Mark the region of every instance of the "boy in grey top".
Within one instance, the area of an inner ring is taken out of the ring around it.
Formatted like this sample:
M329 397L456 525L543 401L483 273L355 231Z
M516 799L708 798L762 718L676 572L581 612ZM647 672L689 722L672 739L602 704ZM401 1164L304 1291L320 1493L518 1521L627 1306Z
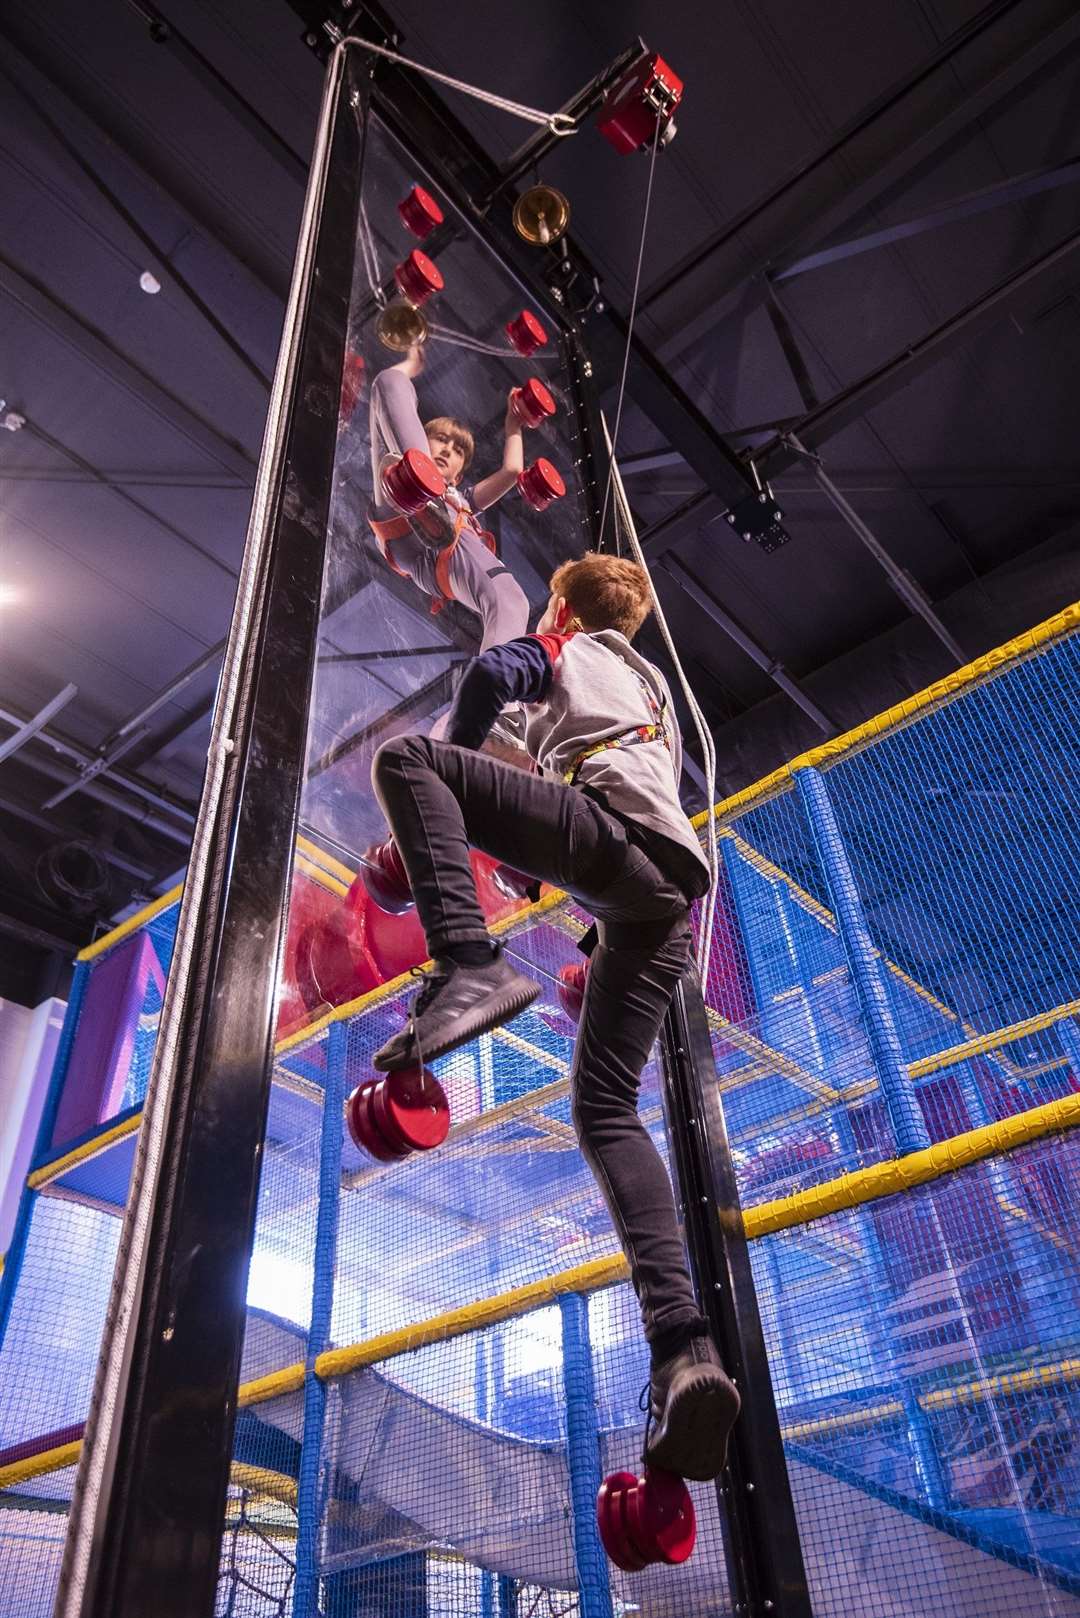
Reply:
M514 969L487 932L468 857L472 845L519 871L567 889L596 919L598 942L591 959L571 1074L573 1117L581 1146L607 1204L628 1261L651 1353L651 1397L645 1461L685 1477L707 1479L720 1472L740 1398L721 1365L692 1291L668 1173L637 1112L639 1081L672 995L691 958L690 902L708 889L708 868L676 793L681 746L664 677L629 645L651 607L647 576L634 562L593 554L556 570L550 602L536 633L487 650L471 664L456 696L444 742L413 735L384 743L373 763L373 783L412 889L435 969L413 1003L409 1022L373 1058L384 1072L441 1055L509 1019L535 999L539 987ZM478 752L503 704L524 703L526 747L540 768L533 775Z

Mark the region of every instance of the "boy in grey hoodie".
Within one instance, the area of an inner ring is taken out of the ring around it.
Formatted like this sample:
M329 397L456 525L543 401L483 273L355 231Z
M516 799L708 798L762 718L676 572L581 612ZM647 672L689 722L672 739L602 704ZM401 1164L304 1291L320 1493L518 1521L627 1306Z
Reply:
M652 605L645 571L626 559L591 554L559 568L551 579L551 599L536 632L490 648L472 662L457 692L444 742L413 735L386 742L373 761L373 784L393 833L392 855L403 863L435 966L404 1026L373 1058L384 1072L436 1057L515 1016L537 996L539 987L516 971L487 932L468 858L470 845L535 878L565 888L596 920L598 941L591 958L571 1075L573 1116L581 1147L604 1196L629 1264L651 1353L651 1395L645 1461L686 1477L706 1480L720 1472L740 1397L722 1367L693 1293L667 1171L637 1113L639 1082L672 995L691 958L690 903L708 889L708 866L677 796L682 749L664 676L629 644ZM524 704L526 746L539 768L533 775L478 752L504 704Z

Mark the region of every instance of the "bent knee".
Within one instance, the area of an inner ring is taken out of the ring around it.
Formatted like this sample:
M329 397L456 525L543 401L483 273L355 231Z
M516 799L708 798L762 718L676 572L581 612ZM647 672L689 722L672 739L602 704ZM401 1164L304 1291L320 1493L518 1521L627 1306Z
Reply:
M419 734L403 734L389 739L380 745L372 760L371 772L373 782L377 782L400 769L401 765L410 761L424 761L428 756L429 738Z
M527 631L530 608L528 598L513 574L507 570L485 580L479 604L485 621L489 622L497 619L500 625L509 632L504 635L505 639L516 638Z

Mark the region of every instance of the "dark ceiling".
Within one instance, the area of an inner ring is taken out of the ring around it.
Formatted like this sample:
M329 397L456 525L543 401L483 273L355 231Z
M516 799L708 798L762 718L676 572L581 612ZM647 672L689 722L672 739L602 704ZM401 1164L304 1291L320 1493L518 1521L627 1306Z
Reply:
M636 329L666 377L707 419L710 442L685 438L660 394L631 380L618 443L629 493L681 651L715 731L722 794L911 692L1080 596L1080 463L1073 392L1079 357L1080 16L1071 0L677 0L664 6L475 1L459 9L403 0L392 9L408 54L538 107L557 108L640 33L687 79L676 142L658 161ZM229 620L322 78L286 0L161 0L168 29L147 25L151 6L122 0L40 7L11 0L0 13L0 399L0 593L0 834L0 950L30 966L50 941L70 951L110 918L162 889L182 867L202 774L219 646ZM628 311L648 165L587 136L553 151L541 172L570 195L575 240L600 269L608 303ZM755 457L782 504L791 542L769 556L726 524L718 441ZM521 124L450 92L454 112L497 162L521 143ZM792 430L894 566L894 579L782 436ZM71 684L77 688L35 736L3 758L4 742ZM146 269L162 284L156 296L139 289Z

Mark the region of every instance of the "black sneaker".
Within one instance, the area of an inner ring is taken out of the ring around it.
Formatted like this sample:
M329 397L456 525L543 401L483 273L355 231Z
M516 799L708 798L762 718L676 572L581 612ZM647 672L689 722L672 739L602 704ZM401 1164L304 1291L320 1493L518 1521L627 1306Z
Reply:
M373 1056L373 1066L380 1071L391 1071L409 1066L420 1059L425 1063L451 1051L517 1016L540 994L540 986L515 970L501 952L484 966L453 966L448 970L438 966L414 1000L408 1023Z
M725 1372L710 1336L694 1334L685 1346L652 1370L649 1393L649 1424L644 1455L645 1463L691 1480L706 1481L719 1475L725 1463L729 1434L740 1409L740 1394Z

